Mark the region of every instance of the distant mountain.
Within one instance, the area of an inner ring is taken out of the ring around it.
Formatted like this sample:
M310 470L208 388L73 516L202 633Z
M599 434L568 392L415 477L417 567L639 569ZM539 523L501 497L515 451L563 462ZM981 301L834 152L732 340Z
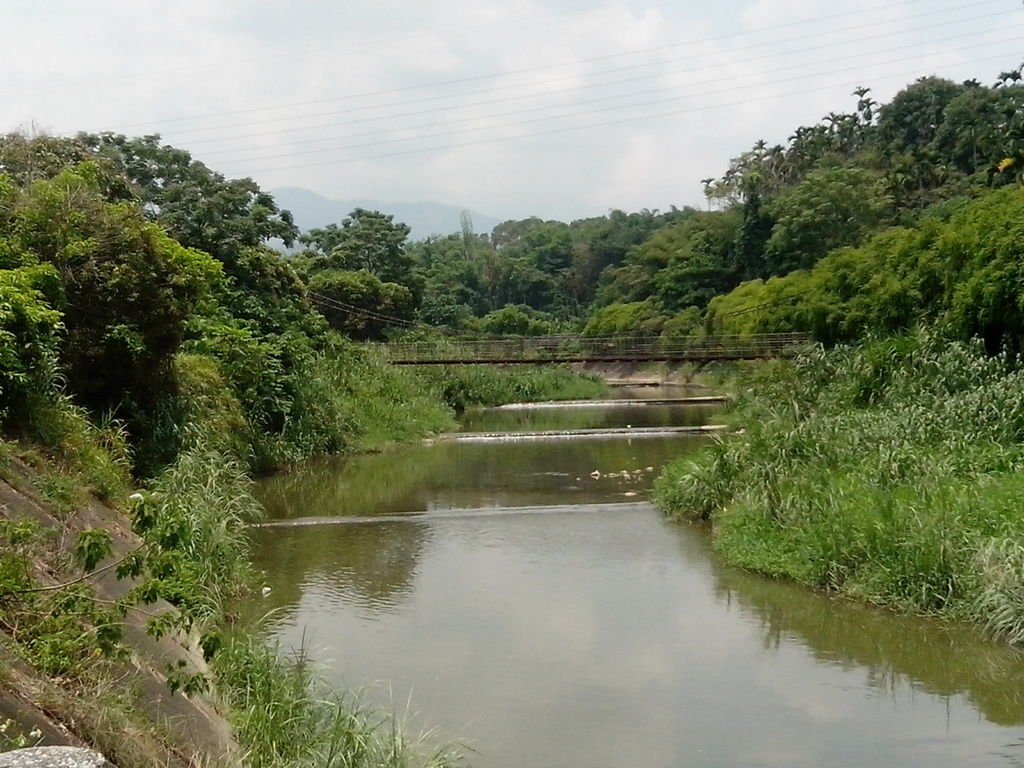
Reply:
M421 240L433 235L445 235L461 231L461 215L463 208L434 202L396 203L362 199L346 200L334 200L304 188L286 187L270 190L279 206L292 212L296 224L303 232L333 223L338 224L355 208L360 207L393 215L396 221L403 222L411 228L410 239ZM474 231L479 234L489 233L501 220L470 210Z

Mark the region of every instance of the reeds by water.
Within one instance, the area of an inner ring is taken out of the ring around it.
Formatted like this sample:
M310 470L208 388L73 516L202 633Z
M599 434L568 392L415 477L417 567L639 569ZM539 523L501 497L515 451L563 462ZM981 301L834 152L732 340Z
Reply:
M986 356L977 345L948 341L934 332L922 331L899 339L877 339L856 347L812 351L791 365L779 364L766 369L742 396L731 417L743 434L723 439L701 454L670 466L656 484L656 501L671 516L712 521L715 548L731 563L898 609L979 621L995 636L1017 643L1024 642L1024 414L1024 372L1009 359Z
M300 651L288 659L256 638L237 637L230 640L214 661L224 696L233 714L238 735L245 749L244 764L253 768L319 768L328 766L342 768L449 768L463 763L462 751L453 746L431 747L432 735L410 736L394 716L385 715L362 704L354 693L338 693L315 679L312 666Z

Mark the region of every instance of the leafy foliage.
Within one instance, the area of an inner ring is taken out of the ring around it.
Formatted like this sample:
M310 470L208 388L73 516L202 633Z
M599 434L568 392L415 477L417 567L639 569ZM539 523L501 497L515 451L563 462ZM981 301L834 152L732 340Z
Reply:
M311 248L315 256L314 268L340 270L353 272L362 270L384 282L406 284L411 276L411 259L406 253L406 243L410 230L404 223L395 223L392 216L375 211L358 208L342 221L341 227L332 224L322 229L314 229L300 239Z
M290 246L297 234L290 212L279 210L271 195L261 190L251 179L228 179L194 160L187 151L161 144L158 135L130 138L116 133L80 134L75 141L105 161L126 179L153 219L159 222L183 246L203 251L224 263L231 275L237 254L275 238Z
M47 302L40 285L52 291L57 279L56 271L47 265L0 270L0 412L6 411L7 416L15 421L24 422L29 400L33 395L50 391L55 384L58 352L62 327L60 314Z
M36 181L18 197L10 225L10 243L23 260L47 266L33 271L37 285L44 284L50 304L62 314L63 330L58 355L71 389L80 401L97 411L119 411L130 418L133 410L153 403L166 386L168 365L184 336L185 322L210 284L216 282L221 274L217 264L204 254L181 247L158 227L146 221L135 206L106 202L89 165L60 172L51 180ZM55 327L54 318L36 310L33 322ZM9 286L18 273L6 272L4 282ZM46 356L48 347L44 344L36 354ZM22 322L32 322L22 308Z
M771 235L764 247L768 274L782 275L796 269L809 268L835 248L858 245L867 233L879 226L890 212L891 203L885 193L878 175L865 169L840 167L813 171L797 185L776 197L767 207L767 213L775 222Z
M485 334L497 336L538 336L550 334L554 331L555 326L550 317L524 305L515 306L508 305L500 309L490 312L479 320L478 327Z
M381 339L387 329L397 324L410 323L415 306L415 300L411 292L406 286L393 282L384 282L370 272L337 270L333 269L315 273L309 281L309 287L320 310L330 325L350 338L360 340Z
M938 322L959 338L981 337L990 351L1020 349L1024 339L1021 261L1021 218L1024 213L1024 195L1019 188L1009 187L989 193L959 207L945 220L926 218L913 228L893 229L878 234L860 248L835 250L808 271L797 271L783 277L745 283L728 294L715 298L708 307L706 326L732 333L754 333L798 330L810 332L827 344L854 340L869 332L899 332L919 322Z

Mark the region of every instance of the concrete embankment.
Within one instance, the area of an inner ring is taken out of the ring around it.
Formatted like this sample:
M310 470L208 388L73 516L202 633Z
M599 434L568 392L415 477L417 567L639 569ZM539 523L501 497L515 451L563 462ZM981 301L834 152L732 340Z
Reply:
M14 654L18 647L11 636L0 628L0 723L10 719L12 728L23 734L36 733L43 745L93 746L98 748L117 765L154 765L177 768L224 763L239 751L227 722L203 697L170 692L166 676L170 669L202 673L207 670L202 654L188 645L186 639L167 634L157 639L146 631L149 618L176 610L162 599L126 613L123 629L124 658L108 660L111 689L104 690L102 682L91 685L52 678ZM34 554L33 570L39 589L59 589L60 585L81 580L81 572L66 568L74 542L83 531L100 529L109 533L114 551L89 581L94 601L110 605L131 589L132 581L117 579L114 570L102 567L116 562L141 545L124 514L93 499L68 513L56 511L36 488L35 471L16 459L10 459L0 483L0 521L28 523L47 533L52 545ZM116 699L117 711L107 703Z

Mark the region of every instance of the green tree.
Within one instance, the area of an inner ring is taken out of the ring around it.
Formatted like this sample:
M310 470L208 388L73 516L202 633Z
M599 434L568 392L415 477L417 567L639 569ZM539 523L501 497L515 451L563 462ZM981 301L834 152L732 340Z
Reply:
M520 259L510 258L500 251L484 253L481 268L481 279L485 292L489 312L509 304L524 304L537 309L544 309L550 306L555 287L553 279L530 264Z
M46 299L46 294L59 295L59 279L55 270L48 265L0 270L0 420L20 425L26 421L30 398L34 395L48 395L56 384L57 362L62 323L60 313L53 309Z
M612 335L651 334L660 333L667 318L656 306L652 299L640 302L616 303L596 310L586 323L583 333L587 336L596 337Z
M538 336L550 334L554 331L554 326L548 317L526 306L519 306L509 305L489 313L479 320L478 325L481 331L489 335L504 336L512 335L519 336Z
M264 191L250 178L228 179L192 158L190 152L161 143L159 135L131 138L115 133L88 134L78 134L77 141L109 162L128 180L144 205L149 216L163 225L176 240L187 247L204 251L225 264L231 275L235 260L244 248L259 246L277 238L288 246L296 239L297 231L290 212L279 209L272 196Z
M157 226L145 220L136 205L108 203L94 177L94 169L87 164L76 170L65 170L52 179L34 182L18 200L13 227L15 248L54 268L60 279L60 289L53 306L62 313L65 330L59 353L71 389L82 402L97 411L114 411L129 417L152 405L157 397L171 385L170 361L184 338L185 324L210 286L222 278L220 266L204 253L182 247Z
M838 167L817 170L811 173L799 184L771 201L765 208L775 223L765 247L767 270L770 274L780 275L796 269L810 267L834 248L858 244L870 232L892 215L892 204L877 174L863 168Z
M935 139L943 124L947 107L966 87L938 77L923 77L901 91L888 103L880 108L878 123L878 139L887 153L893 155L908 153L915 157Z
M414 297L407 287L396 283L385 282L367 271L327 270L316 273L310 280L309 289L319 309L333 328L352 338L361 340L382 338L388 329L411 321L415 308Z
M485 314L490 308L483 280L483 262L494 252L486 238L474 235L472 247L467 249L465 235L450 235L442 238L431 238L411 245L408 251L423 284L422 296L418 312L420 319L429 325L456 327L462 327L473 317Z
M332 224L324 228L314 229L302 236L301 241L311 249L319 261L316 268L352 271L363 270L384 282L400 283L409 287L412 283L412 261L405 249L410 229L406 224L394 222L393 216L376 211L357 208L339 226Z
M741 226L741 214L737 209L727 211L697 213L678 225L661 230L636 250L638 259L643 258L643 252L660 250L668 254L667 262L654 279L656 294L661 306L672 312L679 311L691 306L704 306L716 295L728 290L736 284L735 249Z
M280 210L272 198L250 179L228 179L191 158L189 152L162 144L158 136L134 138L110 134L80 134L74 138L12 134L0 138L0 168L5 169L18 186L25 187L38 180L50 179L70 167L88 168L90 181L106 201L140 206L146 218L164 227L181 245L206 252L222 263L228 280L218 284L219 298L238 312L271 331L310 313L301 284L286 261L266 245L276 240L289 245L298 234L289 212Z
M945 299L948 321L961 337L981 336L990 352L1003 348L1019 353L1024 347L1024 194L1018 188L1008 188L994 193L969 206L952 218L935 244L935 255L945 274Z

